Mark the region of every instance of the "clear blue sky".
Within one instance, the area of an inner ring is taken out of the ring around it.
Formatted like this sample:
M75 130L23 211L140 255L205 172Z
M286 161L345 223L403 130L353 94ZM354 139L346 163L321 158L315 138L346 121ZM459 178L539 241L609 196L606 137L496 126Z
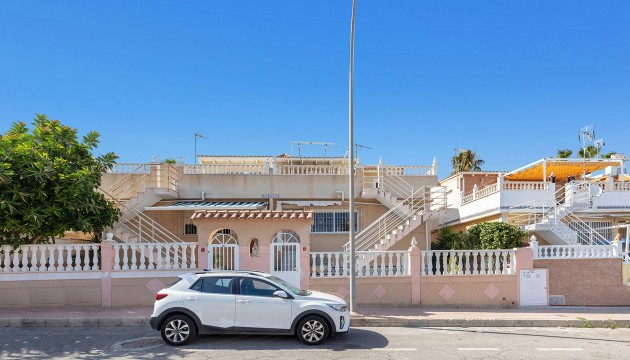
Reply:
M343 155L347 146L347 88L350 0L274 1L4 1L0 3L0 131L5 132L12 121L31 121L35 113L43 113L86 132L93 129L102 133L100 152L114 151L122 162L143 162L152 159L184 156L187 163L193 163L193 132L201 132L211 140L197 143L200 154L289 154L291 140L335 142L335 155ZM440 176L448 175L454 148L472 148L486 161L485 170L511 169L552 154L559 148L578 148L578 128L595 122L598 137L606 138L606 151L630 152L630 1L533 1L359 0L356 31L355 140L374 149L359 152L364 163L376 163L381 155L387 164L428 165L435 154L441 165ZM322 155L321 147L308 147L305 155Z

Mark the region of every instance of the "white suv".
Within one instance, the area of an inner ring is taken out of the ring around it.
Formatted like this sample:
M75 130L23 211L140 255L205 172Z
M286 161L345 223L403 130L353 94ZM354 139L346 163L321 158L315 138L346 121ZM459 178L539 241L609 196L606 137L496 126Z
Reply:
M152 316L150 322L152 328L160 332L163 339L167 344L176 346L187 344L198 334L215 334L219 333L240 334L278 334L295 335L306 345L316 345L321 343L330 335L348 332L350 319L348 307L344 300L336 296L320 292L301 290L278 278L266 273L253 271L232 271L228 272L202 272L181 275L177 281L161 290L157 293Z

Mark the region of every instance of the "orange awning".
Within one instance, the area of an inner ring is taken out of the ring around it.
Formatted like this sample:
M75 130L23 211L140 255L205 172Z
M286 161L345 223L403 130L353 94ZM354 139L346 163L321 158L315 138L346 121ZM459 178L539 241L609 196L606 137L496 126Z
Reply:
M543 181L553 173L557 179L565 179L570 176L574 176L579 179L585 174L589 174L599 170L603 170L607 167L612 166L618 167L622 165L622 160L616 159L543 159L506 174L504 178L509 181Z

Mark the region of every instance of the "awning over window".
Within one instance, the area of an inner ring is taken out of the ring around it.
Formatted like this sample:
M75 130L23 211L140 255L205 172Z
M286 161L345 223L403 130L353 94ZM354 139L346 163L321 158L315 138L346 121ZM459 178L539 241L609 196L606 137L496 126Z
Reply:
M146 207L145 210L260 210L266 206L266 202L213 202L201 201L179 201L172 204L164 205L160 206Z
M289 200L287 201L283 200L283 201L278 202L283 205L302 206L308 207L311 206L338 206L342 204L342 202L340 201L314 201L292 200L294 201Z
M583 174L589 174L598 171L603 170L607 167L612 166L621 166L623 160L611 159L583 159L570 158L566 159L543 159L506 174L504 178L509 181L545 181L553 173L557 179L564 179L570 176L574 176L579 179Z

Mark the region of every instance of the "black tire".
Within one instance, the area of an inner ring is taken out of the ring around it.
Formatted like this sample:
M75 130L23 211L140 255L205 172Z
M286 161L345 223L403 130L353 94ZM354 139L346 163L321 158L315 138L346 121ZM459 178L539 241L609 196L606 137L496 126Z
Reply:
M316 315L312 315L306 317L299 322L296 331L296 335L301 342L307 345L312 346L321 344L328 336L330 332L329 325L322 317Z
M189 343L196 337L197 333L196 325L192 319L185 315L178 315L180 314L169 317L162 325L160 332L163 341L172 346L181 346Z

